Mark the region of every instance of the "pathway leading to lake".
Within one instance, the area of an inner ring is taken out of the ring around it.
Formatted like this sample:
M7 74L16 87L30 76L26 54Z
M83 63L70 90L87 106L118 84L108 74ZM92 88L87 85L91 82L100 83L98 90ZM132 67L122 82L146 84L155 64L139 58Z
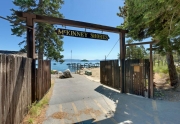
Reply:
M81 75L73 74L73 78L63 79L56 79L55 82L52 96L49 103L49 107L46 113L47 119L42 124L71 124L75 123L88 124L92 123L103 124L145 124L162 124L160 123L169 124L177 124L180 120L179 116L180 108L180 102L173 102L149 99L132 95L122 94L112 89L106 87L97 82L92 81Z

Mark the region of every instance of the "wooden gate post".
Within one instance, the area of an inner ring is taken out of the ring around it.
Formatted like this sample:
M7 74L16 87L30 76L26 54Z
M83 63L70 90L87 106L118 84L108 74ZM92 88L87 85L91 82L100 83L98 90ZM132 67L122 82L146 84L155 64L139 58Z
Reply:
M153 89L154 91L153 82L153 67L152 54L152 42L150 45L150 98L153 98L153 91L154 93Z
M120 60L121 68L120 77L120 81L121 93L125 93L125 50L126 52L125 43L125 32L121 32L120 35Z
M35 80L36 76L35 71L36 66L35 65L36 60L35 59L35 37L34 24L34 20L36 17L36 15L28 13L23 13L23 17L26 18L26 25L31 28L27 28L27 56L28 58L32 58L31 74L32 75L31 80L31 90L32 88L31 92L32 100L31 98L32 102L31 100L32 104L36 99L35 94L35 87L36 89L35 82L36 84Z

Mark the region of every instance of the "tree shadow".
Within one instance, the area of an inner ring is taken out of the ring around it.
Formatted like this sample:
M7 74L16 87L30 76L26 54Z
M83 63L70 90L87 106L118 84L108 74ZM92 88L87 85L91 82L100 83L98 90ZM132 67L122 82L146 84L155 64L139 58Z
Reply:
M88 119L90 120L86 120L79 122L73 124L92 124L95 119Z
M108 105L110 109L108 111L109 114L112 115L112 116L106 119L99 121L101 123L106 124L109 119L113 124L113 122L118 123L127 124L138 123L136 124L147 123L155 123L151 120L154 120L153 115L153 110L151 109L149 109L151 106L151 100L149 99L144 98L140 96L129 95L118 92L102 85L100 85L94 90L97 92L101 94L102 94L103 97L107 99L107 98L113 101L114 102L115 110L114 112L112 108L110 108L114 105ZM104 101L107 105L109 103L104 99ZM145 108L149 108L146 110L145 109ZM147 115L145 116L142 115Z

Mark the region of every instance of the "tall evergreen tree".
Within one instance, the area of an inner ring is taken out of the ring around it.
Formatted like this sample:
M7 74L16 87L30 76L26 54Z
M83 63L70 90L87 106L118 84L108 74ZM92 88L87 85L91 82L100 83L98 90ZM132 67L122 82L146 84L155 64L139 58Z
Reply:
M147 53L143 45L137 46L139 45L134 45L136 46L130 46L126 47L126 59L144 59L147 55ZM134 42L133 39L130 39L126 41L126 44L132 44ZM118 54L118 59L119 57L119 52Z
M179 14L180 8L180 1L176 0L142 0L126 0L124 6L119 8L121 10L120 11L117 15L124 18L124 22L120 27L130 31L127 36L127 37L131 37L135 40L140 40L140 41L146 38L152 37L153 42L154 41L158 41L158 43L153 47L156 47L159 53L165 54L166 56L168 67L171 84L173 86L177 89L179 85L178 78L176 70L174 63L173 55L172 54L175 49L179 52L180 38L180 12Z
M35 29L36 31L35 36L36 52L38 52L38 57L39 59L43 59L43 55L50 59L60 62L63 62L63 57L64 57L61 53L63 50L63 41L60 39L64 38L62 36L58 36L55 32L55 26L51 24L45 23L36 23L35 25ZM63 0L19 0L15 0L13 1L14 5L18 7L18 10L11 9L12 13L12 15L7 17L11 20L25 25L25 22L21 20L16 16L15 11L20 11L33 13L35 14L49 16L54 17L63 18L63 16L59 11L61 7L62 4L64 3ZM26 35L26 29L20 25L16 24L12 24L12 34L17 36L22 37L25 33ZM20 45L24 45L21 51L26 51L26 36L25 39L18 44Z

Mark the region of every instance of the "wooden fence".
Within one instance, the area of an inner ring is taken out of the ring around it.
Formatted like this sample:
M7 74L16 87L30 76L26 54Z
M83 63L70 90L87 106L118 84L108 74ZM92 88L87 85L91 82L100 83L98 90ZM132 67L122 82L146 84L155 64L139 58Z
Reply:
M120 90L120 69L118 60L109 60L105 61L100 61L100 82L103 84L119 90Z
M39 100L43 98L43 97L50 88L51 86L51 61L47 60L38 60L38 68L36 70L36 100Z
M28 113L28 106L32 105L31 104L31 67L32 59L20 57L16 57L11 55L1 55L0 53L0 124L19 124L27 113Z
M126 78L125 85L125 92L128 93L139 95L150 98L150 66L149 59L127 59L125 62L125 80Z
M32 59L28 58L14 56L12 55L8 55L0 54L0 124L20 124L25 116L28 112L30 105L31 107L32 101L32 95L36 94L36 99L39 100L42 98L49 89L51 85L51 75L50 71L51 69L51 65L50 61L46 60L39 60L39 62L36 77L37 80L34 82L32 82L32 74L31 70L32 64ZM35 91L32 90L32 83L35 83Z

